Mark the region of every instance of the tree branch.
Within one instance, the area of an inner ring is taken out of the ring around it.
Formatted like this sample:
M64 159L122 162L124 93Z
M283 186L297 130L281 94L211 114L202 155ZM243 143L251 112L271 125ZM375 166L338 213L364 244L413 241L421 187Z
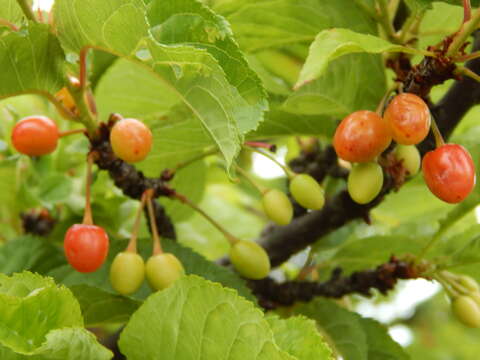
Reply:
M261 306L267 309L271 309L280 306L290 306L298 301L309 302L313 297L320 296L335 298L339 298L352 293L357 293L368 297L372 295L372 289L375 289L384 294L393 288L399 279L412 279L420 277L422 271L411 264L392 257L388 262L381 265L374 269L355 272L348 276L341 276L342 270L338 268L334 270L329 280L324 282L298 281L290 281L279 283L271 278L267 278L255 281L249 281L249 285L254 295L258 296Z

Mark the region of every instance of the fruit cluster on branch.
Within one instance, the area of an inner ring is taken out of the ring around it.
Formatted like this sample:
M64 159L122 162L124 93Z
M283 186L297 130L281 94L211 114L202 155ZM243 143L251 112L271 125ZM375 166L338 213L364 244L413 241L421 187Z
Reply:
M147 177L140 171L135 168L135 166L124 161L115 156L110 143L110 132L112 125L111 121L107 124L103 123L99 126L99 132L96 137L90 139L91 148L91 152L95 154L94 161L99 168L107 171L117 187L127 196L134 199L140 199L143 193L148 189L154 190L154 197L163 196L168 196L171 192L164 181L160 177L156 178ZM176 238L174 226L162 205L154 201L155 218L160 234L165 237L172 239Z
M329 280L324 282L302 281L287 281L280 284L271 278L266 278L261 280L249 281L249 285L254 293L258 298L261 305L265 308L270 309L280 306L287 306L292 305L298 301L306 302L310 301L313 297L320 296L334 298L340 298L349 294L356 293L371 297L373 288L384 294L393 288L399 279L414 279L420 277L421 273L420 269L409 263L400 260L392 256L389 261L380 265L374 269L354 272L349 276L342 276L342 270L338 268L334 270Z
M325 208L307 213L294 219L289 225L281 227L275 226L268 226L261 235L259 241L265 248L271 259L272 266L277 266L287 260L294 254L317 241L321 237L328 234L355 219L368 219L368 212L383 200L384 196L395 188L395 182L386 178L379 195L370 203L363 205L358 204L353 201L346 191L342 191L326 201ZM471 78L463 78L456 81L439 102L435 105L431 105L430 108L443 135L447 138L460 121L466 112L480 101L480 84ZM433 67L430 60L422 63L411 71L422 77L406 77L412 79L403 90L411 92L438 84L439 79L438 74L432 72ZM431 133L419 146L420 151L424 153L435 148L435 141ZM475 72L480 74L480 59L475 59L467 62L466 67ZM320 172L321 163L317 162L315 166L303 165L309 173ZM473 51L480 49L480 33L476 31ZM423 82L421 87L419 82Z

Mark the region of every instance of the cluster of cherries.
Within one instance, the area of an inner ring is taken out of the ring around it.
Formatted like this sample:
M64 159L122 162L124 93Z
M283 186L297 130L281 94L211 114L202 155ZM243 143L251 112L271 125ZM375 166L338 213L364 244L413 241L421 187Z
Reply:
M480 287L476 280L469 276L465 275L458 275L445 270L437 273L434 278L441 283L446 292L450 298L452 311L456 318L466 326L474 328L480 328Z
M142 257L136 252L136 236L138 229L136 225L127 249L115 256L110 269L110 279L113 288L123 294L130 294L138 290L146 277L153 289L164 289L184 273L182 263L172 254L162 252L159 239L155 240L156 229L151 228L154 239L154 252L145 265ZM65 234L64 247L66 257L71 266L81 273L94 272L102 266L108 254L109 246L109 239L105 229L93 224L90 203L91 169L93 162L93 156L88 157L86 205L83 222L70 227ZM52 153L57 147L59 138L72 132L61 133L53 120L44 116L29 116L16 123L11 136L13 146L21 153L31 156L40 156ZM136 119L126 118L115 122L110 133L110 143L114 154L125 162L136 163L146 158L152 148L152 135L150 129L144 124ZM268 275L271 266L268 256L263 248L255 242L240 240L222 230L231 244L230 258L237 271L246 278L260 279ZM317 181L307 174L297 174L285 168L290 179L290 192L298 203L308 209L321 209L325 203L324 191ZM276 189L265 189L256 184L262 195L262 205L267 216L280 226L290 223L293 216L293 207L286 194ZM70 111L76 111L75 104L67 89L63 89L56 96ZM210 221L215 222L194 205L184 199L185 203L200 211ZM142 198L141 210L145 203L150 204L151 200ZM152 217L150 223L156 225ZM246 173L243 174L251 180Z
M475 184L475 170L473 161L467 150L458 144L444 144L441 135L434 126L433 130L437 141L437 148L425 154L422 161L415 145L424 140L430 131L431 123L431 115L427 104L419 97L410 93L401 93L393 98L387 107L382 117L378 113L364 110L355 112L343 119L337 128L334 137L334 147L338 157L353 164L348 180L348 191L352 199L357 203L364 204L371 202L381 191L383 184L383 169L377 162L377 157L388 148L393 139L397 144L394 155L398 159L411 177L417 173L421 165L424 179L431 192L440 199L448 203L458 203L465 199L471 192Z
M110 279L113 288L122 294L130 294L138 290L146 277L151 287L156 290L163 289L172 283L184 273L182 263L172 254L162 252L159 239L155 242L153 254L145 264L142 257L136 252L136 239L138 228L138 223L132 234L132 238L126 250L117 254L112 263L110 270ZM84 273L93 272L100 268L105 261L109 251L109 238L105 230L101 227L93 224L90 205L91 167L91 160L89 157L89 167L87 177L87 188L85 214L82 224L74 224L67 230L64 240L64 249L66 257L71 266L78 271ZM14 126L11 137L13 146L21 153L31 156L39 156L52 153L57 147L58 139L62 136L53 120L44 116L30 116L21 120ZM112 127L110 135L110 142L115 155L126 162L133 163L143 160L149 154L152 144L152 135L149 129L141 122L135 119L121 119ZM146 201L142 200L142 208Z

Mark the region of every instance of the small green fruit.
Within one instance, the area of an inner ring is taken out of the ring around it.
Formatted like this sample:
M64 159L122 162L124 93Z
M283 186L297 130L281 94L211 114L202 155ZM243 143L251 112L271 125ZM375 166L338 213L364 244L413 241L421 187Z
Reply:
M290 183L289 189L294 199L303 207L308 209L317 210L323 207L325 202L324 191L320 185L314 178L307 174L298 174L293 177Z
M354 201L360 204L366 204L373 200L379 193L383 184L383 172L381 166L373 162L363 163L354 165L349 175L347 185L349 194Z
M181 262L172 253L160 253L149 258L146 264L146 275L149 285L155 290L161 290L166 288L172 284L185 273Z
M412 176L418 173L421 165L421 157L419 151L415 145L397 145L395 149L395 156L398 160L402 162L403 167L407 170L409 176Z
M136 253L130 252L121 252L116 255L110 267L110 282L115 291L123 295L128 295L132 294L140 288L145 278L145 265L141 256Z
M270 261L268 256L263 248L255 242L240 240L231 247L230 254L230 259L236 270L243 276L250 279L261 279L267 276L270 271Z
M290 223L293 216L293 208L291 203L286 194L276 189L268 189L264 194L262 199L262 203L264 211L269 218L273 221L279 225L286 225Z
M476 280L471 277L466 275L462 275L459 279L458 282L470 292L472 293L480 291L480 287Z
M480 327L480 308L477 304L471 297L467 296L459 296L452 301L452 310L455 316L465 325L474 328Z
M128 295L137 291L143 283L145 276L145 265L143 259L139 254L131 252L120 252L115 257L110 268L110 281L114 290L123 295Z

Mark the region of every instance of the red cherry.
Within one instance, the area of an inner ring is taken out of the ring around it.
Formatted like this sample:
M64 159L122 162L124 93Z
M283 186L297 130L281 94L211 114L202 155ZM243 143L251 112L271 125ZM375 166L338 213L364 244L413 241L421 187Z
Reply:
M103 263L107 257L109 246L109 239L107 234L103 228L94 225L76 224L69 228L65 236L64 243L64 248L67 259L71 266L80 272L85 273L96 271Z
M470 193L475 185L476 179L474 163L468 151L460 145L454 144L447 144L427 153L424 157L422 163L422 170L425 181L431 192L440 199L448 203L458 203L465 199Z
M392 137L397 143L405 145L413 145L423 141L428 134L430 128L431 118L429 109L426 103L418 96L410 93L403 93L396 96L389 104L384 114L384 119L390 124L392 131Z
M352 162L370 162L388 147L391 141L391 137L390 128L385 120L376 113L371 111L357 111L344 118L337 128L335 134L333 144L337 154L341 159Z
M31 156L39 156L49 154L55 150L58 142L59 135L57 126L54 121L47 117L43 116L30 116L21 120L14 126L11 137L13 146L21 153Z

